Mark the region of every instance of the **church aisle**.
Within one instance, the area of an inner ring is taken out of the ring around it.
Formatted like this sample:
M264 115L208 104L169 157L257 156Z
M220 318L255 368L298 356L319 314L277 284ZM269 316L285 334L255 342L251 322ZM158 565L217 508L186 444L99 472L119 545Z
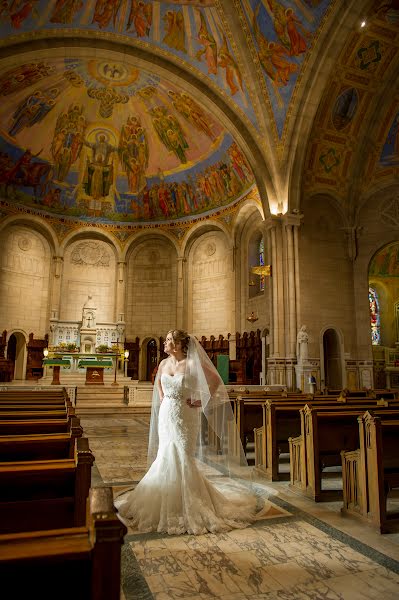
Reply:
M261 599L280 600L362 600L366 599L391 600L399 598L399 534L381 536L351 519L343 519L339 513L339 503L317 504L295 495L290 491L286 482L269 483L257 480L257 489L260 497L268 497L274 508L248 528L219 534L171 536L156 533L142 534L129 530L122 551L122 600L171 600L189 598L193 600L216 598L227 600ZM90 446L96 457L92 485L112 484L116 495L126 488L134 486L145 471L148 417L140 415L109 417L84 417L83 425L90 441Z

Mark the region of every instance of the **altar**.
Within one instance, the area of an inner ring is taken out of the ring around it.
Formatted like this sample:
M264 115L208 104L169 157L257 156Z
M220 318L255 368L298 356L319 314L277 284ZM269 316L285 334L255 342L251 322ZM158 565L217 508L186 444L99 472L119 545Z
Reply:
M104 385L104 368L112 369L114 365L113 361L109 358L97 357L86 357L78 361L78 369L86 369L86 376L85 385Z

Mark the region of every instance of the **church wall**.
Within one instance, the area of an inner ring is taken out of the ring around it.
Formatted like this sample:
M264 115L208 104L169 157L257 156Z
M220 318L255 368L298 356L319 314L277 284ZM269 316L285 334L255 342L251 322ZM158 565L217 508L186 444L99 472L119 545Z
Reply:
M193 245L189 254L188 285L188 328L197 336L224 335L234 332L235 317L234 284L232 264L232 254L224 234L217 232L209 232L202 235Z
M309 358L320 358L323 329L333 328L342 333L344 358L356 357L356 334L354 318L353 277L352 263L348 255L347 239L343 230L343 224L336 210L325 196L306 200L303 206L304 216L299 234L300 290L301 312L298 328L305 323L309 333Z
M151 238L142 242L132 251L127 261L127 285L125 318L126 322L126 339L156 335L165 335L168 330L176 326L177 288L177 261L176 252L170 243L160 238Z
M21 329L28 334L33 332L36 337L43 337L47 331L50 259L50 251L48 243L42 235L34 230L19 226L13 226L1 232L0 243L0 303L0 331L5 329L9 332L15 329Z
M66 249L64 257L64 264L61 299L60 320L69 321L81 321L82 315L82 308L89 294L93 296L93 301L97 309L96 314L97 322L115 322L115 296L116 262L114 253L111 245L103 241L94 239L86 239L73 242Z

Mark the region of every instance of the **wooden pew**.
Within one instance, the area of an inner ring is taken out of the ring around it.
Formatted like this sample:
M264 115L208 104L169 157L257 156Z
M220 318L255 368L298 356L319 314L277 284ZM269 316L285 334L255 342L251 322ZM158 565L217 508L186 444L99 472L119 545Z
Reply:
M314 407L307 405L300 410L301 420L301 435L295 438L289 438L290 452L290 486L317 501L335 499L342 496L342 490L322 490L322 472L325 467L341 466L341 450L356 450L359 446L359 431L357 418L370 408L368 404L355 406L345 405L337 407ZM390 407L379 407L376 414L399 414L398 409L390 409Z
M280 400L274 399L267 399L263 404L262 409L263 413L262 426L254 429L255 441L255 468L259 475L267 477L275 481L289 477L288 473L279 473L279 456L281 452L289 452L288 437L296 438L301 432L301 423L299 409L304 407L306 403L316 406L329 406L334 407L339 406L337 398L317 395L306 395L306 401L303 397ZM378 405L378 400L371 398L353 398L346 399L344 406L358 406L374 408ZM390 401L389 406L399 406L397 401Z
M46 531L25 532L16 534L0 535L0 575L2 588L12 590L12 596L16 598L40 598L44 600L119 600L120 596L121 546L127 530L125 526L118 518L113 505L112 488L91 488L88 514L84 526Z
M57 400L63 400L68 399L68 395L66 389L64 388L56 390L41 390L39 387L35 390L16 389L14 390L0 390L0 401L7 400L13 400L11 401L22 399L22 400L35 401L39 400L42 402Z
M397 530L399 523L399 510L392 512L387 511L387 497L390 490L399 488L399 411L392 414L377 415L373 412L368 411L358 418L360 447L352 452L341 451L343 486L343 502L342 513L358 516L383 533Z
M26 419L0 420L0 436L9 435L45 434L48 433L65 433L72 432L73 437L81 437L83 433L83 430L80 424L80 419L74 415L69 416L65 415L63 418L57 419L42 419L38 418L30 419Z
M77 438L70 433L62 434L23 435L9 436L0 436L0 463L4 462L48 460L56 460L66 458L74 458L75 452L75 441Z
M305 403L305 399L310 397L301 393L291 392L284 392L272 393L264 391L264 392L255 394L241 395L237 396L234 400L234 407L233 411L235 416L236 422L244 452L246 452L247 440L254 440L254 430L263 424L263 406L266 401L274 399L277 402L295 401L297 400Z
M73 458L49 460L6 462L0 463L0 533L11 533L47 529L61 528L84 525L86 516L86 504L91 481L91 469L94 459L89 447L87 438L77 438L75 442L75 452Z

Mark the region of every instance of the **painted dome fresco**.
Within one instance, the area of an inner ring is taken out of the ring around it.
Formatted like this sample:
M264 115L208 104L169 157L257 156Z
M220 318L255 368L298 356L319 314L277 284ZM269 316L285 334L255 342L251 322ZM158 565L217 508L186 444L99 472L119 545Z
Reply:
M7 195L24 204L40 205L44 210L85 219L100 218L105 222L123 222L174 219L209 211L218 206L230 204L253 184L252 172L238 145L217 119L192 96L165 78L125 62L92 58L62 58L24 62L4 72L0 78L0 95L4 98L0 108L2 179L7 188Z

